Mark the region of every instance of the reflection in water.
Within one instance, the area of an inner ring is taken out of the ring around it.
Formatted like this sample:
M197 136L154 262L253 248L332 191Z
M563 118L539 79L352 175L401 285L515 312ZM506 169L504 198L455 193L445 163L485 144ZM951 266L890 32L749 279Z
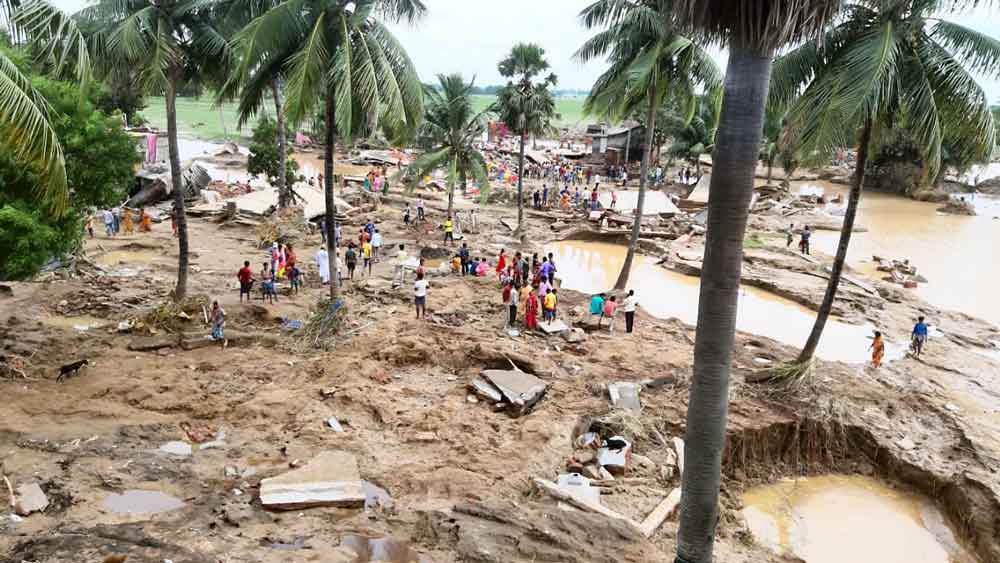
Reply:
M640 306L653 315L662 318L675 317L689 324L695 324L697 320L700 279L667 270L659 266L650 257L636 256L630 278L630 287L635 289ZM738 330L767 337L792 346L803 346L815 319L815 313L791 301L752 287L744 287L741 291L737 321ZM598 293L612 288L625 259L626 247L621 245L575 241L563 241L552 244L546 251L554 253L558 271L557 275L564 287L585 293ZM873 327L869 325L851 325L831 319L827 324L816 355L827 360L861 363L868 360ZM905 349L887 342L886 360L901 357Z
M859 476L824 476L791 480L750 490L744 496L744 516L756 539L776 551L789 552L809 563L970 563L975 560L958 545L954 534L937 508L925 499L893 489L873 479Z
M868 232L852 234L847 263L872 278L880 278L886 274L875 271L872 255L893 258L908 258L929 281L915 290L920 297L939 307L961 311L1000 325L1000 299L994 299L995 280L1000 278L1000 262L992 259L1000 239L1000 221L993 218L1000 215L1000 199L979 194L974 199L979 215L974 217L943 214L936 211L940 204L918 202L898 196L867 191L862 196L858 221L868 227ZM813 236L813 247L831 255L835 254L840 233L831 231L816 231ZM846 202L848 187L821 182L810 182L824 187L828 193L844 193ZM793 182L793 191L802 183Z

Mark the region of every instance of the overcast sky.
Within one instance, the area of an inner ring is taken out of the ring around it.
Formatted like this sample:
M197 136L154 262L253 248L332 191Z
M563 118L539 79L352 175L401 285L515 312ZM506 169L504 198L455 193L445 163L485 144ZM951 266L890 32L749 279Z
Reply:
M424 81L432 81L435 74L460 72L468 77L476 76L476 83L483 86L502 83L496 65L515 42L533 42L544 46L549 61L558 77L560 88L589 89L604 67L598 62L582 65L572 59L572 55L591 34L579 25L577 14L594 0L505 0L494 2L479 0L423 0L428 8L428 15L414 27L403 25L393 26L398 38L408 51ZM1000 39L1000 7L989 10L981 8L974 13L946 16L951 20ZM1000 80L981 80L991 102L1000 103ZM53 0L55 4L68 11L75 11L86 4L86 0ZM719 65L725 68L724 54L718 53Z

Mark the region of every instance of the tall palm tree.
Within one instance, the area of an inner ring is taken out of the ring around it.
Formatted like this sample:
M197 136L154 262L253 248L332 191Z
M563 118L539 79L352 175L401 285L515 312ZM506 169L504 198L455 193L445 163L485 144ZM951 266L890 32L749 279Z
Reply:
M282 53L268 53L257 61L243 57L233 68L234 72L225 81L223 85L217 92L216 103L221 103L226 100L238 99L238 119L237 128L242 128L261 111L269 96L274 106L276 121L279 168L286 171L288 155L287 128L281 93L285 72L295 51L294 44L288 44ZM223 31L234 43L238 33L255 19L280 4L280 0L223 0L217 10L219 25ZM280 174L277 179L278 205L283 208L291 203L291 186L287 186L287 174ZM233 51L239 54L241 50L234 44Z
M641 107L645 108L645 140L640 175L640 186L627 255L614 288L622 291L627 285L639 237L654 141L657 111L669 97L683 107L691 107L695 102L695 88L699 86L717 92L721 87L722 77L720 71L710 56L699 44L673 30L667 17L671 8L669 0L644 0L629 4L625 10L619 10L620 0L599 0L581 11L580 18L587 29L604 28L581 47L574 56L584 62L610 55L610 68L598 78L584 105L585 113L601 115L610 121L618 121Z
M412 63L405 51L380 19L416 21L426 10L421 0L284 0L249 23L239 34L237 41L242 58L260 65L279 64L275 59L284 60L288 53L288 82L284 109L289 122L296 124L311 116L311 111L320 99L324 104L325 134L324 187L326 209L325 220L331 235L327 237L331 273L336 273L334 236L336 209L334 194L334 151L337 134L344 138L371 133L376 126L394 130L414 129L423 113L422 88ZM339 288L335 280L330 287L331 300L339 298Z
M499 63L498 68L501 75L508 79L507 84L498 92L495 110L508 128L520 138L517 198L518 202L518 225L516 231L519 234L523 232L523 187L525 143L527 135L538 135L550 130L552 121L558 118L554 98L550 89L557 84L557 76L551 73L536 81L549 68L544 49L533 43L519 43L514 45L510 53Z
M807 43L779 59L776 65L774 98L779 99L803 92L789 112L789 130L795 132L801 155L815 161L856 138L857 158L841 235L826 292L812 331L797 360L804 372L812 359L831 311L840 281L865 178L865 169L873 138L894 123L906 125L924 154L926 181L933 181L940 170L944 140L963 160L988 161L997 136L986 95L970 73L1000 76L1000 40L938 18L936 12L949 3L938 0L865 0L850 4L841 20L825 34L822 47Z
M677 540L677 563L710 563L717 519L722 456L728 408L728 385L733 349L744 237L762 133L771 65L776 49L818 33L839 7L840 0L674 0L673 13L677 26L726 43L729 51L720 118L713 158L703 272L701 280L694 358L694 370L687 416L685 460L679 534Z
M96 74L100 76L116 72L137 72L143 87L148 91L165 93L171 180L178 233L179 263L174 298L181 301L186 295L189 259L187 227L177 137L176 95L179 83L197 78L201 73L218 73L229 61L226 41L212 25L208 16L212 2L204 0L163 0L153 3L143 0L101 0L68 18L45 3L36 1L24 7L38 36L47 42L49 50L60 66L67 60L75 61L79 75L91 72L90 61L94 62ZM81 27L90 30L90 36L82 40Z
M674 112L669 115L666 129L670 132L672 141L667 150L670 156L682 158L694 161L697 175L701 175L701 162L700 157L704 154L711 154L714 148L716 134L720 116L720 99L716 96L699 96L695 104L695 108L692 114L688 115Z
M487 127L485 115L487 111L475 113L472 106L473 82L466 83L460 74L438 75L439 88L425 88L426 106L424 121L420 128L419 137L428 147L428 152L417 159L407 168L407 175L412 181L429 174L442 167L448 171L448 215L452 214L456 184L465 187L465 180L471 175L485 191L489 186L485 160L473 144L481 138Z

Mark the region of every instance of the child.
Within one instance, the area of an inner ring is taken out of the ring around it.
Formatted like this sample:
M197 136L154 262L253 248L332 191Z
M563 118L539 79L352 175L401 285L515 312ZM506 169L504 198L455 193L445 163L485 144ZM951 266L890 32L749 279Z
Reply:
M218 302L213 300L212 311L210 318L212 329L211 337L213 341L222 341L222 347L226 348L227 342L224 337L225 319L225 312L220 306Z
M591 322L594 317L598 317L598 328L600 325L600 321L604 312L605 300L605 294L601 293L593 296L590 305ZM548 289L546 286L545 293L547 293Z
M372 246L370 242L366 241L362 246L363 272L366 268L370 277L372 273Z
M556 297L557 289L551 289L546 295L544 299L544 319L550 324L555 320L556 314L556 309L557 301Z
M288 276L290 284L291 291L296 294L298 293L301 286L301 272L297 265L292 265L288 272Z
M605 302L603 311L598 323L599 328L604 317L609 319L609 332L613 332L614 319L618 304L616 300L616 296L611 296L609 300Z
M88 216L85 223L85 227L86 231L91 239L95 238L94 237L93 218L92 214Z
M407 203L403 215L404 226L409 226L411 219L411 209L409 203Z
M261 274L262 288L265 300L273 304L277 301L277 297L274 279L269 264L264 262Z
M345 254L345 258L348 272L349 279L353 281L354 272L357 264L357 252L355 251L355 247L353 243L350 243L347 250Z
M872 367L877 369L880 365L884 356L885 349L883 337L880 331L875 331L873 341L870 347L872 351Z
M429 283L428 281L424 279L424 274L418 271L414 285L414 300L416 311L416 318L419 319L426 316L426 299Z

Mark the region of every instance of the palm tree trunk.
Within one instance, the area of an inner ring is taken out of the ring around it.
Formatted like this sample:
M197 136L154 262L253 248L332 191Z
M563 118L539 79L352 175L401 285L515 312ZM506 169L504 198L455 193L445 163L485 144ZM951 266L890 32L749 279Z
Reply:
M838 289L851 237L865 177L865 169L872 132L872 121L868 119L864 122L857 150L856 166L850 192L837 251L832 267L827 289L812 330L807 341L798 358L798 363L804 363L812 359L818 346L821 337L832 308Z
M176 96L176 79L171 75L167 82L166 91L166 105L168 140L168 152L169 156L175 219L177 229L178 245L178 266L177 281L174 293L174 300L180 303L186 296L187 283L189 264L189 250L184 195L179 154L177 131Z
M280 170L278 181L278 195L279 207L284 208L290 204L290 195L287 184L287 138L285 121L282 109L279 86L277 78L271 80L271 87L273 99L275 105L278 142L279 170Z
M331 86L326 93L325 119L326 123L324 157L324 182L325 220L327 227L327 247L329 263L329 271L331 272L330 297L333 302L339 298L339 273L337 269L335 237L336 229L336 205L334 197L334 165L335 143L335 92Z
M454 198L454 194L456 186L454 182L449 182L448 191L448 209L447 214L450 218L453 214Z
M762 133L772 59L744 47L731 46L724 86L722 109L714 152L714 163L709 196L706 241L701 280L694 359L694 370L687 416L685 457L676 563L711 563L713 544L718 516L721 465L727 419L729 378L733 350L745 231Z
M767 162L767 171L766 184L770 186L772 178L773 163L773 159L769 158Z
M521 134L520 137L519 163L518 176L517 197L518 215L518 220L516 232L519 236L523 231L523 188L524 165L525 155L525 134Z
M614 287L617 290L624 290L628 282L640 232L641 223L643 215L644 203L648 181L648 174L651 157L656 114L656 96L652 86L647 95L649 99L649 105L646 123L645 145L642 157L639 191L633 224L627 254L622 268Z

